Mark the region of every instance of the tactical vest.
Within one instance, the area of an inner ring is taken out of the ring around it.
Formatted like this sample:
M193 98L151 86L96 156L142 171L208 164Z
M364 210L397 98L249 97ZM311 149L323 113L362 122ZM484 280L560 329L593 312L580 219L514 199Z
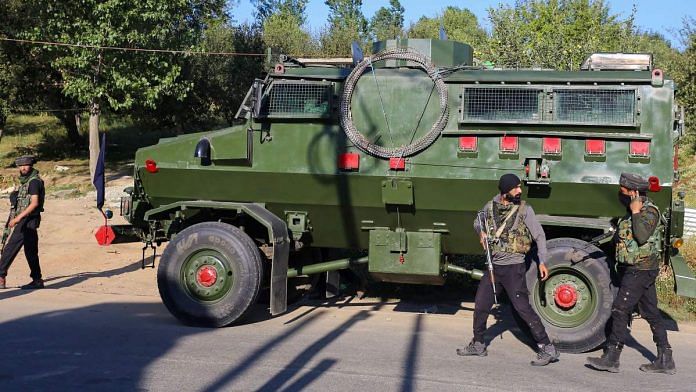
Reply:
M653 269L658 268L659 255L662 249L662 233L664 226L659 209L647 199L642 208L655 208L658 214L658 224L646 243L641 246L634 240L632 230L632 215L630 214L619 220L618 224L616 250L616 261L622 264L627 265L634 266L640 269Z
M28 191L29 191L29 186L31 181L36 180L40 181L42 190L43 188L43 180L41 179L37 170L32 169L32 171L24 182L20 184L18 191L17 198L17 202L12 216L16 216L23 211L28 207L31 201L31 196ZM29 216L37 216L41 212L43 212L43 204L42 195L39 195L39 205Z
M527 210L526 203L522 201L514 215L507 220L498 240L493 242L491 248L492 252L500 252L526 254L531 249L532 241L531 233L524 222ZM489 225L487 233L492 239L499 229L494 210L494 202L490 202L487 211L487 221ZM502 225L506 216L498 217Z

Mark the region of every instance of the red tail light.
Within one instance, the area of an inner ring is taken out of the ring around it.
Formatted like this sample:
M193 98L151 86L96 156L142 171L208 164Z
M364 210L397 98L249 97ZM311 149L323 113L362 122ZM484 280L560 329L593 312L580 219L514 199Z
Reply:
M463 137L459 137L459 150L467 152L473 152L477 151L477 137L475 136L467 136Z
M661 190L660 179L656 176L650 176L648 180L649 186L649 191L653 192L657 192Z
M157 165L155 161L151 159L147 159L145 162L145 169L150 173L156 173L158 172L158 168Z
M587 139L585 143L585 150L586 154L591 155L604 155L606 152L606 147L605 140L601 139Z
M518 150L518 137L516 136L504 136L500 138L500 150L503 152L517 152Z
M405 158L400 158L392 157L391 159L390 157L389 165L391 170L405 170Z
M359 169L360 157L359 153L344 153L339 155L338 160L338 168L342 170L347 170L356 171Z
M542 141L542 145L543 153L548 154L560 154L562 151L562 145L561 138L549 137L544 137Z
M629 151L631 156L635 156L648 157L650 154L650 141L631 141Z

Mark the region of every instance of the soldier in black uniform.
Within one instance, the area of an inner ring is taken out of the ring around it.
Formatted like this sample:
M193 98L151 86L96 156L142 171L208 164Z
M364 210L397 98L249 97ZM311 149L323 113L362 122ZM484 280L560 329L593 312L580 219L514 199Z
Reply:
M637 175L623 172L620 177L619 201L627 208L627 214L619 220L615 239L616 245L616 258L621 276L621 283L612 308L612 325L611 332L602 356L598 358L588 358L587 363L591 368L613 372L619 372L619 359L625 341L629 333L628 324L636 304L642 317L648 321L652 331L653 339L657 346L657 357L653 363L641 365L639 369L645 372L675 374L676 370L672 355L672 351L657 303L655 280L658 275L662 249L661 234L663 227L660 211L646 196L649 182Z
M537 359L530 363L535 366L543 366L558 361L559 353L550 340L540 319L529 303L529 294L526 282L526 270L525 257L531 248L532 242L536 242L539 261L539 269L542 279L548 278L548 271L544 263L547 252L545 234L531 207L521 200L521 181L515 174L504 174L499 181L500 194L496 195L478 214L473 227L479 235L482 246L491 238L490 246L492 254L496 291L505 290L513 307L527 324L538 345ZM494 303L493 292L489 271L486 269L476 292L473 326L474 336L469 345L461 349L457 349L457 354L464 356L486 356L487 352L484 340L487 319Z
M21 287L23 289L39 289L44 287L38 255L38 237L37 230L40 224L40 214L43 210L45 191L43 180L39 177L39 171L33 168L35 160L33 156L23 156L16 159L15 163L20 172L20 185L18 190L11 195L12 203L12 209L5 230L10 230L11 234L4 245L0 259L0 288L6 288L6 277L9 268L22 247L31 271L32 282Z

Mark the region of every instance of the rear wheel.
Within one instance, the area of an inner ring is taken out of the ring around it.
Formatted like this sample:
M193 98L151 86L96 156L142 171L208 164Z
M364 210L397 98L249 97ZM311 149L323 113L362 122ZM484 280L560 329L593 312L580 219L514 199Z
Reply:
M606 340L605 326L611 315L611 310L615 291L611 283L610 273L605 253L597 247L581 240L570 238L558 238L547 241L548 255L546 265L549 271L548 279L542 282L538 277L537 265L533 262L528 270L526 278L530 296L530 303L541 319L551 340L555 342L558 348L565 352L578 353L594 349Z
M162 256L157 275L159 291L164 304L175 317L187 324L218 327L228 325L243 318L255 302L262 281L262 265L258 247L246 234L236 227L224 223L208 222L191 226L182 231L169 243Z

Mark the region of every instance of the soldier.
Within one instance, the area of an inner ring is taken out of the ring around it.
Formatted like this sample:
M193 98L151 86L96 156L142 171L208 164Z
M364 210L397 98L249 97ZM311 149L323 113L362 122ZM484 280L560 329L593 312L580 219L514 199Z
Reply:
M552 362L557 362L560 354L551 342L540 319L531 306L528 298L529 294L526 283L526 266L525 259L534 241L537 246L537 252L539 260L539 270L543 281L548 277L548 271L544 263L547 252L545 234L531 207L521 200L521 181L515 174L505 174L500 178L498 187L500 192L478 212L477 218L474 222L474 228L479 235L482 246L486 247L486 240L490 245L497 293L500 287L505 290L514 308L529 327L538 347L537 359L530 363L534 366L545 366ZM473 325L473 339L467 347L457 350L457 355L468 356L487 356L487 351L484 339L487 319L494 302L494 296L488 269L481 280L476 293ZM481 227L482 221L489 227Z
M587 364L594 369L615 372L619 371L619 360L624 343L629 334L628 325L633 310L637 304L641 316L649 322L653 335L653 339L657 346L657 357L653 363L641 365L640 370L650 373L660 373L675 374L676 370L672 355L672 351L660 313L658 309L655 282L659 272L661 245L661 232L663 228L660 211L646 196L648 182L636 174L622 173L619 180L620 190L618 195L620 202L627 208L627 214L618 221L618 227L615 239L616 245L616 259L621 277L620 286L612 307L612 329L602 356L598 358L587 358Z
M44 184L37 170L32 167L35 161L34 156L23 156L16 159L15 163L19 170L20 185L18 190L14 192L11 198L16 198L16 202L13 202L10 218L6 226L6 230L13 230L4 246L0 258L0 288L6 288L6 278L8 270L22 246L31 271L32 282L21 287L23 289L39 289L44 287L38 256L38 236L37 231L41 219L40 214L43 210L43 206L45 194Z

